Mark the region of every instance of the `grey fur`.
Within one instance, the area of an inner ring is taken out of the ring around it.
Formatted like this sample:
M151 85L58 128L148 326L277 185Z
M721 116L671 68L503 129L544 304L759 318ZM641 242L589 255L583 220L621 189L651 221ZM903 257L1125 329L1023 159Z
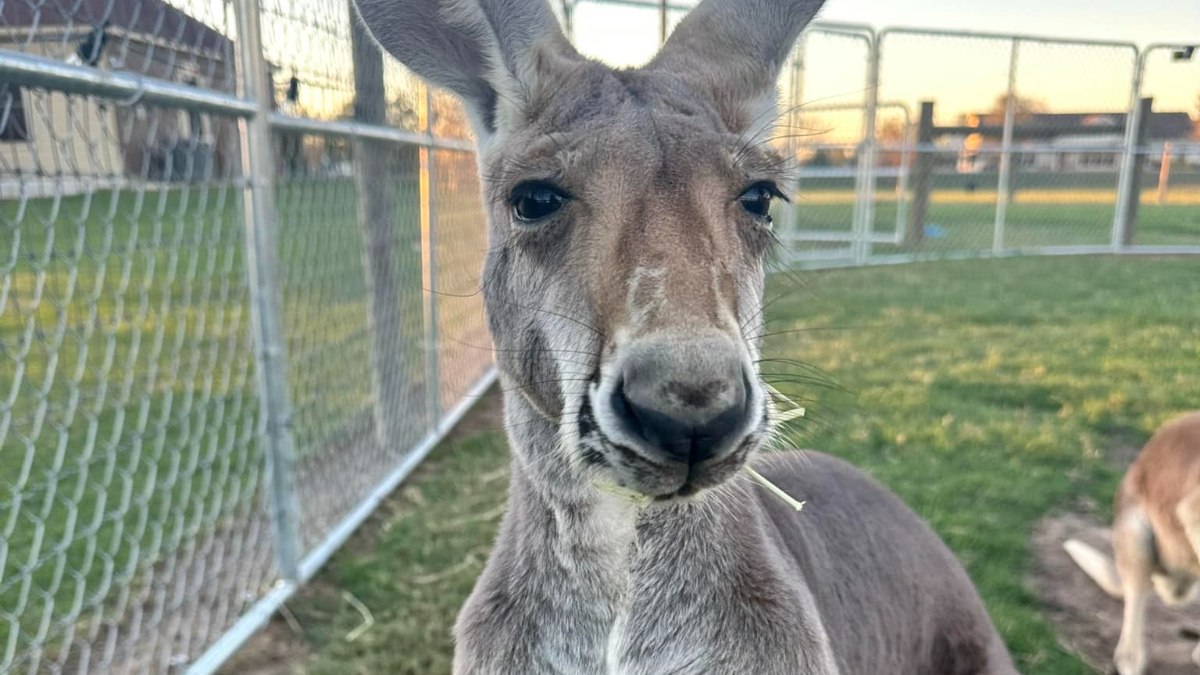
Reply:
M661 55L644 69L617 71L579 57L548 21L544 0L357 0L361 15L382 44L419 73L464 95L474 110L491 240L482 286L504 390L513 468L508 505L491 558L456 623L456 674L611 674L1011 675L1012 663L961 565L922 521L886 490L843 462L814 453L754 457L771 431L768 399L756 377L744 392L750 416L730 431L733 441L702 462L669 462L615 424L609 402L631 363L681 379L728 373L732 362L757 375L765 257L771 242L770 221L750 215L738 202L747 187L781 180L781 161L758 139L760 126L770 123L774 78L795 37L821 5L815 0L706 0L679 26ZM560 211L536 224L512 216L512 199L530 181L550 182L570 196ZM809 506L797 515L739 473L750 462ZM599 488L611 483L657 499L644 508ZM670 403L643 380L638 397Z
M546 3L520 0L363 0L355 3L360 17L382 47L424 78L457 94L468 104L477 132L484 135L495 130L495 109L502 98L523 98L522 83L529 53L535 43L555 40L564 53L573 53L562 36L552 11Z

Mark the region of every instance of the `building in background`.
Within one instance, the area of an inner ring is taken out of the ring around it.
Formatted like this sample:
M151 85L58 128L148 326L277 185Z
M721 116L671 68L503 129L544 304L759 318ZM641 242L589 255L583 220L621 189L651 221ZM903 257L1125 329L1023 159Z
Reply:
M234 119L178 109L145 105L135 100L116 102L0 83L0 196L62 194L121 187L135 180L154 183L205 182L209 177L227 175L238 160L237 126ZM214 28L160 0L78 0L68 3L0 2L0 48L112 71L123 71L229 93L235 92L233 43Z
M1019 168L1024 170L1052 172L1115 172L1119 167L1124 146L1124 133L1127 114L1106 112L1054 113L1033 112L1017 114L1013 129L1015 155ZM998 170L1004 119L1003 112L966 115L962 126L978 130L961 136L957 165L960 172L990 172ZM1153 164L1162 156L1164 144L1186 145L1193 136L1194 122L1187 112L1153 112L1146 121L1146 142Z

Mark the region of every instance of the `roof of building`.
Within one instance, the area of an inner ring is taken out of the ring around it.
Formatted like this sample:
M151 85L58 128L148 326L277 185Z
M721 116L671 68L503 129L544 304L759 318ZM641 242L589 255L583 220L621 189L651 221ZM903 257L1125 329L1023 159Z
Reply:
M1045 138L1063 135L1102 134L1123 133L1127 113L1082 112L1078 113L1017 113L1014 123L1014 134L1019 137L1032 137ZM1147 140L1167 140L1191 137L1194 130L1194 122L1187 112L1152 112L1146 121ZM964 127L987 136L998 136L1002 133L1004 116L1001 112L971 115Z
M162 0L74 0L70 2L29 3L25 2L0 2L0 25L10 32L25 27L61 27L83 35L107 20L110 26L134 33L154 36L169 43L182 45L199 51L223 51L231 41L219 31Z

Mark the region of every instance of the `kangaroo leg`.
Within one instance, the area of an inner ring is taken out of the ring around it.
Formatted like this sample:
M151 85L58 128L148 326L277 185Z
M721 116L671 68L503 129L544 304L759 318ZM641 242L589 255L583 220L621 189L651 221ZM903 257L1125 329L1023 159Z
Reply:
M1200 556L1200 489L1194 489L1178 502L1176 509L1176 513L1179 518L1189 542L1194 550Z
M1193 490L1189 495L1182 499L1177 507L1177 514L1184 528L1185 533L1194 552L1200 559L1200 490ZM1200 644L1198 644L1191 654L1191 660L1200 667ZM1194 597L1196 585L1192 584L1191 592L1187 594Z
M1200 489L1194 489L1176 505L1176 514L1194 554L1200 559ZM1194 597L1197 585L1195 577L1188 570L1182 570L1165 579L1154 578L1156 592L1167 604L1174 605L1181 604L1190 600Z
M1195 583L1191 578L1185 575L1155 573L1151 578L1156 595L1168 606L1176 606L1181 605L1189 601L1194 593Z
M1145 630L1144 622L1147 599L1150 591L1153 568L1153 535L1148 521L1138 508L1122 514L1114 524L1113 540L1116 563L1122 583L1124 609L1122 629L1114 655L1114 665L1120 675L1143 675L1147 663L1144 634Z

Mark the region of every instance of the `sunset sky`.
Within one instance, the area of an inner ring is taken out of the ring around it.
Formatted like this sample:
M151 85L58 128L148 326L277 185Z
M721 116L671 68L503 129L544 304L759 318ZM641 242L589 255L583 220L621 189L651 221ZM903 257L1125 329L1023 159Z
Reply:
M1143 46L1153 43L1200 43L1200 0L829 0L818 20L869 25L877 29L898 27L952 29L1005 34L1016 33L1128 42ZM952 120L960 114L985 111L1005 91L1012 44L1009 40L958 39L893 33L882 41L879 100L895 101L915 112L921 100L937 100L939 121ZM352 68L345 24L349 20L347 0L265 0L264 38L270 59L287 72L299 72L305 87L307 114L334 116L343 113L352 97ZM1022 43L1017 58L1017 93L1057 112L1121 112L1129 107L1134 58L1131 49ZM658 48L659 16L654 0L618 0L650 3L650 7L581 0L574 13L574 41L582 53L617 66L635 66L646 62ZM810 106L861 106L867 89L867 52L863 42L810 30L801 100ZM1167 50L1151 57L1142 94L1155 97L1155 111L1182 111L1200 117L1200 52L1188 63L1173 63ZM223 0L168 0L217 25L225 6ZM839 128L830 138L861 128L861 115L847 113L827 125ZM676 5L692 6L696 0L670 0ZM897 113L898 107L880 111L883 118ZM684 16L684 11L673 11L672 22Z
M943 0L828 0L819 20L861 23L880 28L890 26L924 27L1071 37L1134 42L1141 45L1157 42L1200 43L1200 2L1194 0ZM585 0L579 4L576 37L589 53L619 65L632 65L651 55L657 38L657 15L651 10L617 6ZM695 0L671 0L673 5L693 5Z
M883 27L918 27L1055 36L1135 43L1141 46L1162 42L1200 43L1200 0L841 0L830 0L818 19ZM941 119L985 108L1006 88L1011 42L894 35L883 41L880 99L900 101L913 108L920 99L937 99ZM1053 112L1122 111L1128 106L1133 67L1133 53L1122 49L1024 44L1018 49L1018 94L1043 101ZM585 1L575 11L575 40L581 52L615 65L626 66L644 63L658 47L658 10ZM814 32L810 37L803 99L823 105L860 103L866 86L866 50L859 42ZM1200 52L1188 63L1173 63L1168 52L1158 52L1150 59L1143 94L1156 97L1155 110L1185 111L1197 116L1197 98L1200 94ZM672 21L684 14L672 12Z

